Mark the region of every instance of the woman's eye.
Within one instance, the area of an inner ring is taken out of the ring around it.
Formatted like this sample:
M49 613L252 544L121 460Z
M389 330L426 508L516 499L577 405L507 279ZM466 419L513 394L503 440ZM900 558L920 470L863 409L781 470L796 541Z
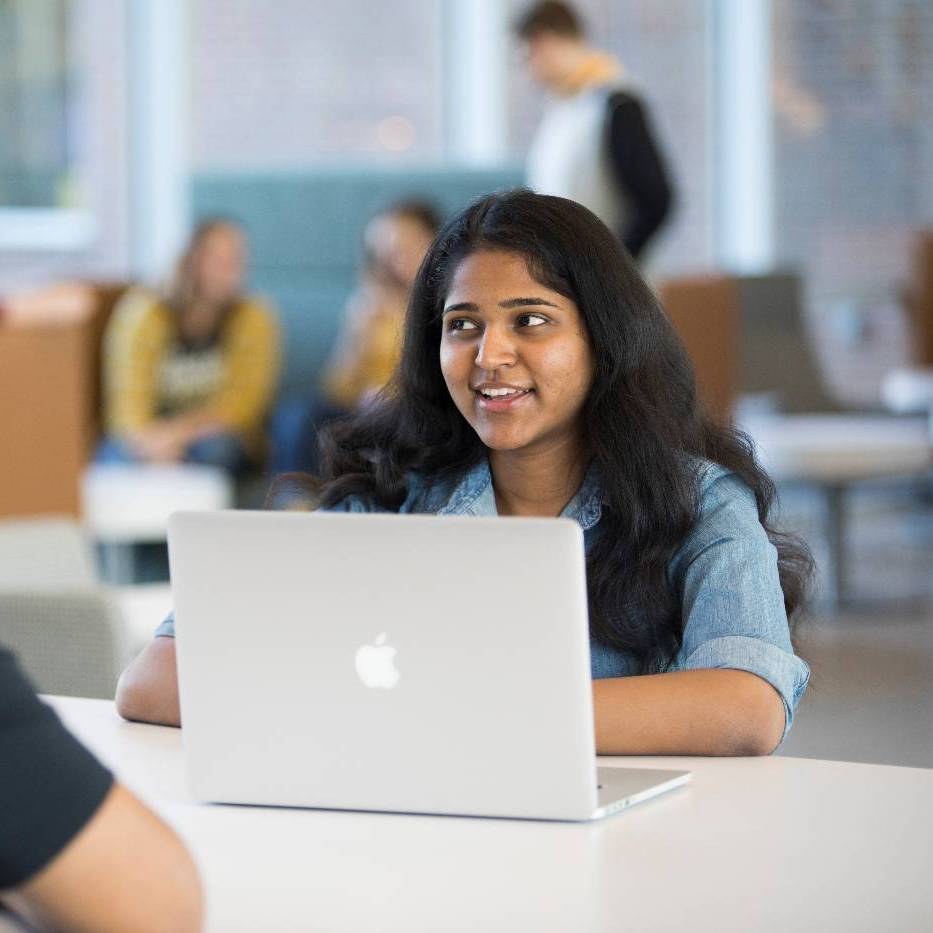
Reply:
M542 315L534 313L527 313L520 315L517 319L518 326L533 327L537 327L548 323L548 320Z
M448 326L450 331L464 331L477 329L477 325L473 322L467 319L453 319Z

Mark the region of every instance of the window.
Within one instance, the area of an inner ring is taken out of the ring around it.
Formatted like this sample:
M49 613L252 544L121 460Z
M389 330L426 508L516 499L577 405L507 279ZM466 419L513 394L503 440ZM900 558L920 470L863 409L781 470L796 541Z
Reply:
M0 0L0 246L56 248L86 244L91 231L90 220L82 210L82 197L75 136L76 85L70 39L71 4L66 0Z
M811 322L829 374L838 391L855 403L872 401L884 370L902 361L904 336L897 295L906 275L911 230L930 225L933 210L933 6L922 0L774 0L772 25L775 246L777 261L798 268L807 281Z
M217 0L195 4L192 36L193 154L195 168L297 167L336 161L429 162L443 156L441 41L441 4L431 0L380 3L352 0L337 4L302 0Z

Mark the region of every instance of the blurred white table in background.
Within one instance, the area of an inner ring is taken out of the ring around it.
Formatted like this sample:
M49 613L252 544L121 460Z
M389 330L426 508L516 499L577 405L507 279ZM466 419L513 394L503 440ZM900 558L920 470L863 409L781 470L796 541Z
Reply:
M824 525L829 562L824 574L824 601L831 609L847 601L848 593L845 548L845 494L852 484L867 480L925 475L933 464L933 440L925 419L888 416L838 415L777 415L746 416L739 425L754 441L761 464L777 482L807 484L823 494L825 511Z
M234 505L234 484L228 474L218 468L189 464L168 465L94 464L87 468L82 479L82 513L84 525L92 538L103 546L104 576L109 582L127 582L133 578L132 544L147 542L162 542L166 541L169 516L176 511L225 509Z
M902 413L929 413L931 437L933 434L933 367L917 367L915 368L899 368L888 373L881 386L882 401L889 410Z
M600 765L687 769L695 772L690 785L597 823L576 824L209 805L194 802L185 790L181 730L121 722L109 701L54 698L50 700L70 728L179 831L192 849L205 881L209 931L403 931L407 933L506 933L617 933L621 930L704 931L878 930L909 931L929 929L933 911L931 873L933 770L786 758L603 758ZM528 780L548 764L543 749L540 761L528 761Z

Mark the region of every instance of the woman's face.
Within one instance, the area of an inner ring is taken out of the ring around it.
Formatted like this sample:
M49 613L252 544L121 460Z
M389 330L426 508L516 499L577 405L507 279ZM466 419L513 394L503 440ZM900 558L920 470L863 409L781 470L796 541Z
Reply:
M368 223L364 236L369 252L398 285L410 289L422 260L433 239L433 235L417 218L404 214L387 214L378 216Z
M232 226L219 226L209 231L198 247L195 257L195 273L198 296L213 304L223 304L236 298L241 292L245 272L246 254L245 238L241 232Z
M537 282L530 274L524 257L517 253L484 249L468 255L456 269L444 306L440 360L446 385L456 406L488 448L499 451L531 451L562 441L579 442L581 412L594 378L594 362L589 337L575 302Z

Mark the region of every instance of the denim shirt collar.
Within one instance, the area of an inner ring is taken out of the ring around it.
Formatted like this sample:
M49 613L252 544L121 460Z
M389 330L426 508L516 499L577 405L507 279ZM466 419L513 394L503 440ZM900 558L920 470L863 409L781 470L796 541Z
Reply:
M498 516L493 484L488 459L484 458L463 476L451 493L447 501L437 512L442 515ZM585 531L596 525L601 518L602 504L602 488L595 465L591 464L581 486L562 511L560 516L576 520Z

